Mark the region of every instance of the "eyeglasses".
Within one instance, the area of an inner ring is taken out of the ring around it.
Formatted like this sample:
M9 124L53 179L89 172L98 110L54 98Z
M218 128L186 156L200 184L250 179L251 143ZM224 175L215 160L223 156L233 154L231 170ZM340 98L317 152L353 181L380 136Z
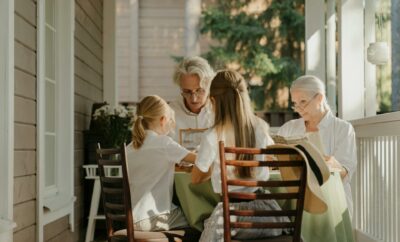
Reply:
M291 109L294 110L304 110L313 100L318 94L318 93L314 95L311 99L307 101L305 100L301 100L298 104L292 103Z
M186 89L181 89L181 94L183 97L188 99L193 97L193 96L197 98L203 97L205 95L206 91L202 88L199 88L195 90L194 91Z

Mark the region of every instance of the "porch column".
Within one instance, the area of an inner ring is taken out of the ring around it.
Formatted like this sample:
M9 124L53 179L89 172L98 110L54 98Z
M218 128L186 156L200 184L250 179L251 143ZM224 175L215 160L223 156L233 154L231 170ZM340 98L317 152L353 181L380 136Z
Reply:
M392 65L392 111L400 111L400 58L399 60L400 52L400 0L392 0L391 5L391 34L392 38L391 42L392 46L392 53L391 57Z
M338 10L338 23L339 45L338 63L339 71L338 94L339 102L339 117L348 120L358 119L364 117L364 37L364 21L363 0L339 0L337 8Z
M112 105L116 105L118 102L118 90L117 69L116 46L116 0L108 0L103 2L103 42L103 100L107 102Z
M195 56L200 54L199 32L199 28L201 13L201 0L186 0L185 11L185 56Z
M326 67L325 48L325 1L315 0L305 0L305 30L306 52L305 54L306 58L306 74L316 76L325 82L326 78L326 72L325 65Z
M364 62L365 68L365 116L367 117L376 115L377 107L376 97L377 89L377 85L376 66L368 61L365 54ZM375 24L375 17L376 9L378 2L375 0L365 0L365 8L364 12L365 20L364 18L366 28L363 30L365 31L364 36L364 42L365 50L368 48L369 44L376 41Z
M336 98L337 94L336 89L337 84L336 67L336 19L335 0L328 0L326 4L327 11L326 12L326 86L327 92L326 94L328 103L330 106L333 113L335 114L337 110Z
M139 21L139 0L116 0L117 7L116 22L116 48L117 68L116 72L117 82L115 84L118 90L118 96L117 98L118 102L139 102Z
M131 61L130 66L131 70L130 75L131 79L130 86L130 101L139 102L139 0L130 0L130 27L131 25L130 37L131 53L130 51Z

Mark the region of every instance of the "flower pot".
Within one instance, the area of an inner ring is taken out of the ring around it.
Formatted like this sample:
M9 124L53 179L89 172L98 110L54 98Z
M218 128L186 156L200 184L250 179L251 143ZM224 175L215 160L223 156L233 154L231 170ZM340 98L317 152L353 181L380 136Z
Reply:
M373 42L375 43L370 43L367 49L367 60L371 63L377 65L382 65L387 63L389 59L389 47L387 43L385 42Z

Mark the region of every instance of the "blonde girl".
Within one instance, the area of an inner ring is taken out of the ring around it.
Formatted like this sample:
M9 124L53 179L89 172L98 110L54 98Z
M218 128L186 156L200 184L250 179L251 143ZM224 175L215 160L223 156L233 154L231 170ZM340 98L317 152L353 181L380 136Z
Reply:
M188 224L180 208L179 208L172 203L174 172L175 164L182 160L193 163L196 156L174 141L167 135L174 127L174 113L167 103L158 96L154 95L145 97L137 106L136 118L132 132L132 142L128 147L127 154L130 183L135 230L152 231L168 230L188 226Z
M223 140L227 146L246 147L254 147L263 148L273 143L268 133L268 125L262 120L254 115L251 105L246 83L243 77L238 72L227 70L223 70L218 72L212 81L210 91L210 97L215 115L214 127L207 131L203 137L200 146L197 158L192 173L192 182L197 183L210 179L215 193L221 193L221 186L218 144L218 140ZM223 241L223 228L222 207L220 202L209 218L205 223L205 227L200 240L209 242L218 241ZM239 170L236 168L230 167L227 174L230 177L235 176L253 178L257 178L257 180L268 180L269 176L268 169L264 168L243 169ZM240 229L233 232L236 239L246 238L248 239L280 235L283 231L280 229L258 230L249 232ZM280 210L279 205L273 200L265 200L246 203L235 204L235 206L242 206L250 208L259 208L267 210ZM230 191L249 191L246 189L250 189L256 192L258 188L247 188L239 187L230 187ZM246 221L253 221L254 217L248 217ZM280 220L285 220L288 218L283 218ZM239 221L243 218L239 217Z

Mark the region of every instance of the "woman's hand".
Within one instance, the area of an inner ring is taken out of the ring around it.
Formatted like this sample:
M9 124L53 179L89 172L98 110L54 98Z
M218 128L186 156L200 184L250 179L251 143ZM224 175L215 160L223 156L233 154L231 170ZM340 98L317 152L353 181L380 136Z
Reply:
M339 161L338 162L334 156L324 156L325 161L328 167L334 170L339 170L342 179L344 179L347 175L348 173L346 169L341 165Z
M196 154L192 152L189 152L181 161L180 163L176 164L175 169L176 172L186 172L190 173L192 170L193 165L196 159Z

